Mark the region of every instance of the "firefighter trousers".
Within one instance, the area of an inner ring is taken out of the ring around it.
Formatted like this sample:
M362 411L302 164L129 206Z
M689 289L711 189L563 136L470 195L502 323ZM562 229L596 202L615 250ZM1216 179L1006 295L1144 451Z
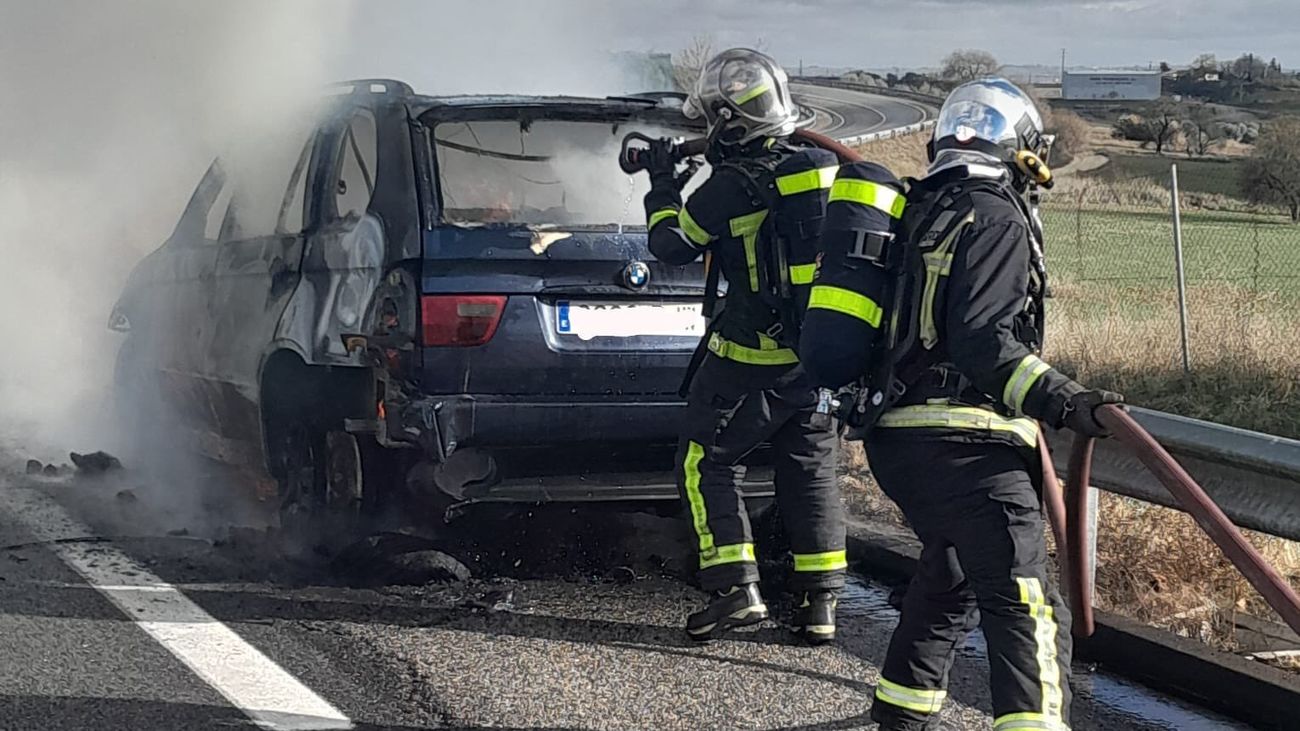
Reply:
M944 700L956 649L977 625L987 640L995 731L1068 730L1071 643L1069 613L1049 581L1036 452L1004 444L955 442L912 437L873 438L867 446L870 469L888 496L899 505L923 544L917 572L907 590L898 627L891 639L871 713L883 730L931 729Z
M836 479L835 448L837 440L831 421L816 417L817 393L800 368L742 364L709 355L702 363L691 385L677 459L678 487L687 508L699 554L699 584L707 591L719 591L739 584L757 582L759 576L753 536L740 486L747 472L741 461L762 444L771 445L777 505L793 552L794 576L790 586L796 591L842 588L846 566L844 514Z

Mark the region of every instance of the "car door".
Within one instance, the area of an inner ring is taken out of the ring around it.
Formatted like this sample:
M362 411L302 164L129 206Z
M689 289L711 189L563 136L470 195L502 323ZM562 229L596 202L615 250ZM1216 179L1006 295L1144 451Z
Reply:
M217 246L233 192L227 172L219 161L214 161L203 176L169 240L136 268L117 308L130 333L118 361L118 382L132 402L129 409L149 413L148 419L163 419L172 428L185 430L205 423L207 412L205 356L214 329L206 314L208 295L216 268Z
M358 106L343 114L329 135L321 135L321 170L312 179L318 181L311 208L318 210L319 224L312 229L304 264L304 293L311 292L313 313L308 332L295 332L294 339L309 346L311 363L320 365L361 366L358 353L348 351L343 336L357 333L362 328L376 290L383 276L386 250L385 224L371 210L379 180L379 128L375 112Z
M285 135L267 140L280 147L273 150L259 150L255 164L243 166L235 175L231 208L219 241L206 315L213 327L205 359L210 430L227 449L252 449L260 435L259 376L262 360L272 348L280 321L299 281L309 221L308 189L316 161L316 131L312 130L304 143L302 135ZM241 461L239 454L224 454L235 461Z

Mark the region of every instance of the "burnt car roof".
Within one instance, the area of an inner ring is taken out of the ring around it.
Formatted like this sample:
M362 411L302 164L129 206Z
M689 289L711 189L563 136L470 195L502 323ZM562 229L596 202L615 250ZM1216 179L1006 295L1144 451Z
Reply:
M600 98L592 97L526 95L463 95L442 97L418 96L408 100L417 116L449 121L460 119L513 118L523 115L535 118L553 118L638 119L669 123L679 127L693 128L700 125L682 116L680 105L672 103L670 95L636 95Z
M687 119L681 114L681 103L686 95L666 91L603 97L587 97L560 95L522 95L516 94L452 95L442 96L418 94L405 82L389 79L360 79L340 82L331 86L333 96L342 100L363 98L407 104L416 117L429 116L436 120L531 117L542 118L552 115L556 118L639 119L669 123L679 127L693 128L701 124Z

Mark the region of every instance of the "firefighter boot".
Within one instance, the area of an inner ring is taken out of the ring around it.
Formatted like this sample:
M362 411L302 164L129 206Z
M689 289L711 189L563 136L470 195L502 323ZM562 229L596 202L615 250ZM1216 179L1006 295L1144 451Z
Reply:
M803 593L799 603L796 607L792 623L794 633L812 645L819 645L831 642L835 639L835 618L837 603L836 593L829 590L817 590Z
M716 639L729 630L756 624L768 618L769 612L763 601L756 582L732 587L726 591L714 593L709 603L703 610L693 613L688 617L686 630L691 639L700 642Z

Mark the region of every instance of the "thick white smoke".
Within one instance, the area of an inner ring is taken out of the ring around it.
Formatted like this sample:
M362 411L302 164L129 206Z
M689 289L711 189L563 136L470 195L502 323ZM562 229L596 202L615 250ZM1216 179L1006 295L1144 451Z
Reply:
M258 159L274 134L299 117L323 84L341 78L388 76L406 79L421 92L442 94L502 92L604 95L628 90L629 83L602 43L616 24L636 17L611 3L502 0L468 3L441 0L227 0L198 2L167 0L0 0L0 341L4 347L0 376L0 435L10 434L49 459L68 449L107 446L107 397L119 335L106 330L106 319L131 267L167 237L209 161L236 141L240 158Z
M47 0L5 0L0 6L0 293L0 343L5 344L0 376L0 422L9 433L20 432L28 444L62 448L93 444L102 436L104 395L111 376L116 336L105 329L106 317L132 265L166 238L208 162L230 139L254 146L263 134L299 114L306 94L314 95L331 71L330 57L345 39L352 5L334 0L225 0L209 3L162 0Z

